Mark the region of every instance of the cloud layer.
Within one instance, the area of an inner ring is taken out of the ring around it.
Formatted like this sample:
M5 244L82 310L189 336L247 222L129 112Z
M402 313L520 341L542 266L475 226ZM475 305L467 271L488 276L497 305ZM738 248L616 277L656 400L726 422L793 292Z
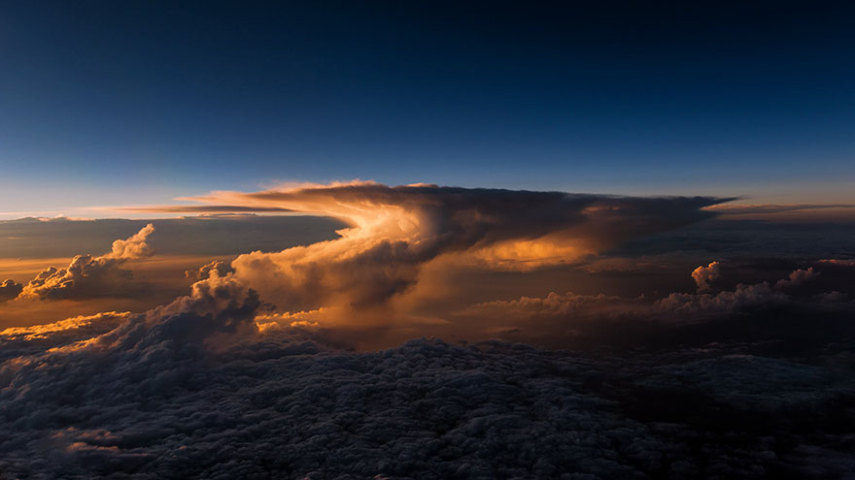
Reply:
M271 253L251 252L228 264L214 261L186 274L195 281L187 295L142 313L107 312L0 332L0 472L13 478L440 478L840 478L855 471L851 452L855 390L853 266L847 258L775 264L776 276L743 282L746 265L726 258L704 258L679 273L686 287L646 296L562 293L515 296L457 307L441 304L436 317L420 317L410 309L399 328L410 337L432 331L458 333L464 339L502 339L458 345L421 338L387 350L357 353L343 331L349 328L375 336L378 322L407 308L406 297L438 286L463 296L483 286L447 274L457 266L510 276L515 286L532 273L568 266L617 244L709 218L703 207L720 201L708 198L637 198L538 192L350 184L277 190L250 194L220 193L205 200L231 206L275 208L333 216L349 224L336 239ZM124 262L150 255L150 225L100 257L80 256L66 269L48 271L25 287L7 282L8 290L37 288L80 295L102 290ZM576 352L539 350L515 341L581 346ZM635 275L622 260L598 265L608 275ZM660 257L648 257L635 265L647 279Z
M805 478L836 478L855 468L845 435L855 424L842 407L855 399L854 378L838 359L830 368L747 354L735 346L630 357L586 357L494 342L465 347L424 339L375 353L351 353L335 349L295 328L258 333L250 324L259 303L252 292L215 273L188 296L143 315L116 314L72 319L63 324L0 332L3 347L18 354L0 363L0 401L4 406L0 428L0 470L13 477L25 477L240 478L272 476L278 478L648 478L655 475L685 478L763 478L771 474ZM813 423L818 415L834 427Z

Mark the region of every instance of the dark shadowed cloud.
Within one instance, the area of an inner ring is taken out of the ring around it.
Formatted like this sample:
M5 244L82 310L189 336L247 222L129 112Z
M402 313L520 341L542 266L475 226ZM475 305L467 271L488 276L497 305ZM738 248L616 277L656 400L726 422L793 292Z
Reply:
M208 282L200 282L187 297L143 315L116 314L73 319L64 324L0 332L0 338L19 355L0 364L0 398L5 422L0 423L0 467L11 476L67 476L104 477L120 474L131 478L272 476L286 478L559 478L568 471L581 478L645 478L665 474L682 478L763 478L768 472L804 478L838 477L853 468L845 431L855 426L843 407L855 397L851 368L842 360L823 366L753 355L737 345L673 351L667 355L640 354L627 357L588 357L495 342L463 347L419 339L392 349L364 354L341 351L298 329L258 331L248 327L259 303L253 293L214 272ZM806 427L818 415L828 422ZM769 440L782 435L789 440L782 443Z
M20 294L23 289L23 285L10 279L8 279L0 283L0 303L16 298Z

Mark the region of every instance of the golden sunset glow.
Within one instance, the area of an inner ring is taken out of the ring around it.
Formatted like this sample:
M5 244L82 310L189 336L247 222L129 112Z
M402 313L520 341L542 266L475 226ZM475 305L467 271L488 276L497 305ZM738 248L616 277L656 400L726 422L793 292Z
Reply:
M676 480L855 479L855 50L855 3L797 2L448 2L18 1L0 2L0 480L272 479L277 480Z

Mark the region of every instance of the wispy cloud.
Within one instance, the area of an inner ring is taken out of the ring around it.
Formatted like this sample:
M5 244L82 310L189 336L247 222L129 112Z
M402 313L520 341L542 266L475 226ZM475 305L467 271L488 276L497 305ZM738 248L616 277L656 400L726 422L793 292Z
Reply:
M110 207L101 207L101 209L109 211L147 213L197 213L201 214L212 213L239 213L270 212L281 213L294 212L291 209L276 207L248 206L244 205L170 205L160 206L155 205L151 206L132 206Z
M706 207L707 210L721 214L723 218L773 220L797 220L804 221L855 220L855 204L740 204L719 204Z

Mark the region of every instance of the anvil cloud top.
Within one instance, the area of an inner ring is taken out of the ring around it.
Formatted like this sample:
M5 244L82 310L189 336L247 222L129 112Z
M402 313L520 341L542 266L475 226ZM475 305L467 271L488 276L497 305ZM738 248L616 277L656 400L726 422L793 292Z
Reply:
M175 196L217 189L251 189L285 179L325 183L337 179L368 178L390 185L426 181L453 185L632 194L750 195L759 203L852 203L855 50L852 32L853 7L835 3L741 2L642 3L630 2L233 2L9 2L0 9L0 166L0 195L6 219L30 214L79 215L78 207L166 201Z

